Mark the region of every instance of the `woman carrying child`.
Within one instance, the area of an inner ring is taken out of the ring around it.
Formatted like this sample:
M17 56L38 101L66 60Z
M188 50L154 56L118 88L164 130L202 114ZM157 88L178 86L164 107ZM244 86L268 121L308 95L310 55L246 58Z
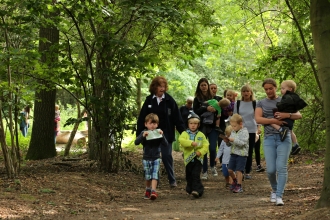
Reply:
M193 106L193 110L199 117L206 112L210 112L214 114L214 119L212 124L207 125L203 124L203 120L201 118L201 125L200 130L203 131L209 142L210 162L211 171L213 176L218 176L215 166L215 162L217 142L219 133L216 129L217 112L214 107L205 105L205 102L211 99L216 99L220 102L220 98L212 94L210 88L208 80L205 78L201 78L198 83L196 90L195 95ZM206 153L204 156L202 175L201 179L207 180L208 176L208 158ZM225 123L220 117L220 128Z

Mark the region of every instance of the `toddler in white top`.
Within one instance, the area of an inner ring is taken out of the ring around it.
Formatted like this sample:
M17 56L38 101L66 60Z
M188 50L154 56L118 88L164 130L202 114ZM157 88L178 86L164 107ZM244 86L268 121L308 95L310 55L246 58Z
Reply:
M231 154L231 147L229 146L227 146L226 142L222 141L219 147L217 155L215 159L216 162L218 162L221 155L223 155L222 160L222 172L226 182L226 187L228 187L230 186L232 181L228 171L228 166ZM228 138L230 135L232 131L232 127L230 125L228 126L227 126L225 130L225 135L227 135L221 138Z

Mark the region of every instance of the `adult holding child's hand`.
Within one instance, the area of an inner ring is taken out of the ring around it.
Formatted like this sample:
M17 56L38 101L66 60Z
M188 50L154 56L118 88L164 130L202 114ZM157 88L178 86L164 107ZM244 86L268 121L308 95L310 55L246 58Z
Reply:
M168 88L168 84L166 79L161 76L156 76L152 81L149 88L150 95L146 97L146 99L141 109L140 114L137 121L137 135L141 133L145 127L144 120L146 116L150 113L158 114L157 115L159 118L159 127L162 131L168 142L168 146L164 147L162 145L161 150L162 160L168 175L168 179L171 187L176 187L177 185L174 173L173 165L172 148L172 143L175 139L175 127L180 134L185 130L185 127L178 107L176 102L167 92Z

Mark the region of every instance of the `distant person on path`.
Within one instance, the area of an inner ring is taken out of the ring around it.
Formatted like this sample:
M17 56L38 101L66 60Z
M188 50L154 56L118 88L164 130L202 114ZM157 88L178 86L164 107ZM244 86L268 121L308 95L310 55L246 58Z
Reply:
M174 173L172 151L172 143L175 139L175 128L181 134L185 129L185 127L179 109L175 100L166 92L168 89L168 84L166 79L161 76L156 76L152 81L149 88L150 95L146 97L146 99L141 109L137 122L137 133L135 134L140 134L143 130L145 126L144 123L145 116L151 113L155 113L159 118L159 127L162 131L168 142L168 146L162 146L161 149L162 160L166 170L168 177L169 183L171 187L176 187L177 184Z
M56 138L58 134L58 133L60 130L60 114L59 105L55 105L55 115L54 124L55 122L54 131L54 139L56 145Z
M23 136L26 137L28 133L29 124L30 108L29 106L25 106L20 113L20 131L21 131Z
M198 130L200 123L200 119L198 115L194 113L188 114L188 128L186 131L182 132L179 138L179 141L183 149L184 163L186 167L186 179L187 183L186 187L186 191L189 195L193 195L196 199L203 195L204 191L204 187L201 181L200 177L200 173L202 168L203 158L206 153L207 155L208 147L209 143L204 134Z
M263 80L262 86L267 96L265 99L258 101L255 112L256 123L264 125L264 152L268 177L272 190L270 198L270 201L275 203L278 207L284 205L283 199L283 195L288 176L287 166L291 148L291 135L290 131L286 134L289 136L282 141L278 131L270 125L273 124L281 125L285 122L282 121L289 118L293 120L301 119L302 115L298 112L294 113L277 112L274 114L272 109L277 108L276 104L281 101L281 97L278 97L276 93L277 85L276 81L271 78Z
M185 105L184 105L180 107L180 111L185 127L186 129L187 127L187 118L189 114L193 111L193 103L194 97L190 96L188 97L187 97Z
M232 181L229 174L228 169L231 153L231 147L227 145L225 141L222 141L218 150L218 152L215 160L217 163L220 159L221 156L222 158L222 171L223 175L225 178L226 185L224 186L228 187L231 185ZM226 127L225 131L225 135L224 139L226 139L231 136L232 128L230 125Z
M167 147L168 143L166 139L163 135L163 131L161 129L157 129L159 123L159 119L156 114L150 113L145 118L145 127L148 129L143 130L135 140L135 145L138 145L142 143L143 147L143 164L146 183L146 189L144 199L148 199L155 200L158 196L156 189L159 177L160 157L161 147ZM148 139L148 135L150 136L149 132L152 131L160 132L161 136L154 139Z
M207 100L214 99L218 98L212 94L210 88L208 80L205 78L201 78L198 83L196 88L194 101L193 106L194 113L195 113L201 118L201 122L200 129L208 139L209 143L210 162L211 172L213 176L218 176L218 174L215 166L215 162L217 142L219 134L219 132L215 130L215 126L217 117L217 112L215 108L211 106L206 106L205 103ZM208 158L206 153L204 156L202 175L201 179L207 180L208 176ZM214 114L214 118L212 124L206 124L202 121L204 120L201 116L206 112ZM219 125L224 124L224 121L221 121Z
M231 156L229 162L228 170L229 174L233 181L231 187L230 185L230 190L234 193L239 193L243 192L242 182L243 178L243 174L245 167L248 155L249 145L249 134L247 128L243 127L243 121L242 117L238 114L234 114L230 119L230 123L232 130L230 137L227 139L222 139L228 144L226 145L231 146Z

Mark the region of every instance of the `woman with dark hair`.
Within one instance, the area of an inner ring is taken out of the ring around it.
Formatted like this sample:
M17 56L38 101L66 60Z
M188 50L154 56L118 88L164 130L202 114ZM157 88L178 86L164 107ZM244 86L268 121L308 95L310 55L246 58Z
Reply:
M264 124L264 140L263 144L268 178L272 189L270 200L278 206L284 205L282 198L288 177L288 170L287 166L291 148L291 135L290 131L287 132L285 140L281 141L281 136L279 135L279 131L272 127L271 124L283 125L284 121L282 120L289 118L293 120L301 119L302 115L298 112L294 113L278 112L273 113L273 109L277 108L276 104L281 101L282 98L277 96L276 91L277 87L276 80L269 78L264 80L262 86L267 96L267 97L259 101L256 106L255 115L255 119L258 124Z
M149 88L150 95L146 97L146 99L141 109L137 122L137 128L136 135L140 134L145 127L144 121L146 116L150 113L158 114L157 115L159 118L159 124L158 128L162 130L168 142L168 146L162 146L161 150L162 160L164 165L167 172L169 182L171 187L176 187L177 185L174 173L173 165L172 148L172 143L175 139L175 127L180 134L185 130L185 127L179 109L175 100L166 92L168 89L168 84L166 79L161 76L156 76L152 81Z
M218 176L215 165L216 149L219 133L215 128L215 124L217 117L217 113L216 109L211 106L205 105L206 100L215 99L219 101L223 98L216 96L211 92L209 83L206 78L201 78L198 83L196 89L193 107L194 112L201 117L201 122L200 129L205 135L209 139L209 144L210 162L211 172L213 176ZM212 124L203 124L203 119L202 115L206 112L210 112L214 114L214 119ZM205 154L203 162L203 166L202 175L201 179L208 179L208 167L207 154ZM220 128L224 131L225 124L224 120L220 119Z

